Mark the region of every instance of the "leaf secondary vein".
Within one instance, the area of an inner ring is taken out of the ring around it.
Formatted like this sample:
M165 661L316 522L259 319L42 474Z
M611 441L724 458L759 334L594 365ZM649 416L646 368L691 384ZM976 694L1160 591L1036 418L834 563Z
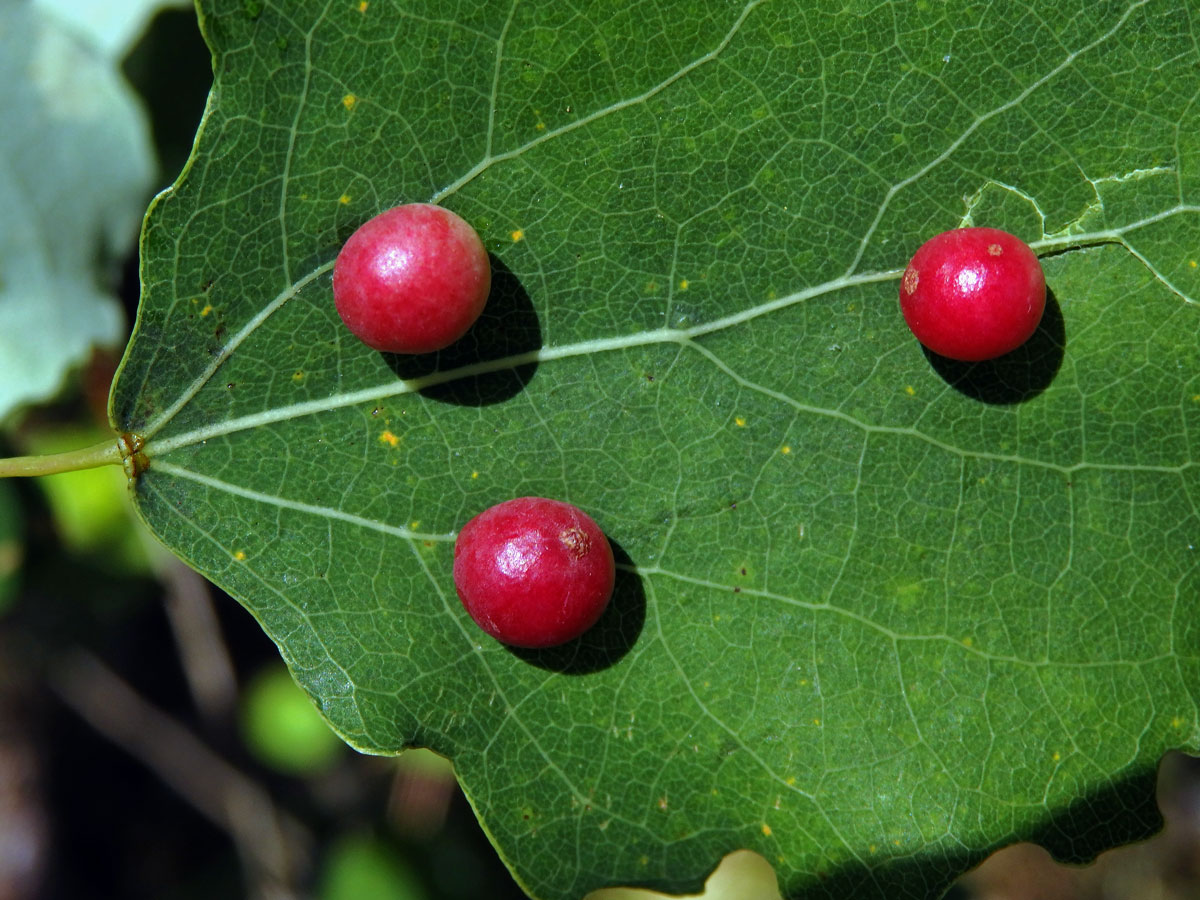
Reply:
M196 472L190 469L157 459L153 465L158 470L176 477L187 479L242 498L284 509L311 514L380 532L410 541L432 541L445 542L454 540L456 533L440 534L416 532L402 526L396 526L348 513L333 507L305 503L250 489Z
M1080 56L1100 46L1114 36L1124 25L1136 9L1146 4L1150 0L1137 0L1126 8L1112 28L1082 48L1069 52L1059 63L1033 82L1011 99L976 117L974 121L938 155L907 177L895 183L888 189L873 220L864 233L857 252L847 269L848 275L855 271L893 198L902 191L951 157L975 131L988 121L1015 107L1025 99L1066 69Z
M703 65L716 59L729 45L752 11L767 0L753 0L744 6L740 14L718 45L682 67L676 72L645 91L633 97L613 103L556 129L549 130L519 147L496 155L491 154L491 135L489 130L487 156L453 182L435 193L429 202L436 203L456 192L494 164L515 158L544 143L576 130L617 112L644 103Z
M894 642L933 642L949 644L965 652L983 659L1034 668L1046 667L1085 668L1109 667L1117 665L1137 666L1172 658L1172 652L1141 660L1108 660L1084 663L1067 663L1046 659L1031 660L1015 656L990 653L944 634L905 634L892 630L868 617L827 601L806 601L770 590L741 586L740 595L773 600L817 612L831 612L848 618L880 634ZM342 511L335 508L305 503L249 489L166 462L155 462L155 468L167 474L193 481L211 488L274 507L336 520L410 541L452 542L456 537L456 532L440 534L415 532L402 526L395 526ZM658 576L720 592L727 592L731 586L662 567L621 564L617 567L641 577ZM429 573L430 580L436 584L436 579Z
M895 631L866 616L828 601L807 601L773 591L739 585L739 597L759 597L816 612L829 612L847 618L881 635L894 643L945 643L973 656L992 662L999 662L1031 668L1087 669L1117 667L1135 667L1174 659L1177 654L1173 650L1142 659L1128 660L1109 659L1084 662L1061 662L1049 658L1031 659L988 652L976 646L964 644L962 640L946 634L907 634ZM658 566L623 566L638 576L657 576L727 594L731 586Z

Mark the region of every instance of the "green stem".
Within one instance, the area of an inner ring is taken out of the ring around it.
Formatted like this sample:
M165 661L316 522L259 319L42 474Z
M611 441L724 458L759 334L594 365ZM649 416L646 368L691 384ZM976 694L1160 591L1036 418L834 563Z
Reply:
M0 477L32 476L47 475L98 467L105 465L123 465L123 460L121 440L114 438L90 447L54 454L35 456L26 456L0 459Z

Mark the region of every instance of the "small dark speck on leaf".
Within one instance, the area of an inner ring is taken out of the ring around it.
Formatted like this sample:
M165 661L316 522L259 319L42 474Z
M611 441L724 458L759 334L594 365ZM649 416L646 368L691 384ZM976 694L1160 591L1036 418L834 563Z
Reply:
M740 570L740 574L744 577L747 573L747 572L746 568L742 567Z
M232 389L235 387L235 383L231 382L227 384L227 389Z
M736 585L733 589L734 594L735 593L739 593L741 592L741 588L737 586Z

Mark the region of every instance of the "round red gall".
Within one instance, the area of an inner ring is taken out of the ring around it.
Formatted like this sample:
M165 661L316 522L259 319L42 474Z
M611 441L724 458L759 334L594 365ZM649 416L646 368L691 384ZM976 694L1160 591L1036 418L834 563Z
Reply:
M443 349L458 340L474 324L483 310L490 289L491 273L486 250L474 229L454 212L431 204L408 204L387 210L364 223L345 243L334 264L333 292L336 309L350 331L375 350L405 354L423 354Z
M971 362L992 359L1011 352L1026 342L1036 329L1044 312L1046 289L1044 275L1036 255L1028 245L1010 233L987 227L968 227L945 232L930 239L917 250L901 278L899 295L902 314L913 333L927 349L951 359Z
M461 530L455 542L453 572L456 590L468 614L487 634L508 645L525 648L542 648L560 645L578 637L595 624L608 604L615 583L615 565L611 546L596 522L579 508L561 501L536 497L523 497L497 504L474 517Z

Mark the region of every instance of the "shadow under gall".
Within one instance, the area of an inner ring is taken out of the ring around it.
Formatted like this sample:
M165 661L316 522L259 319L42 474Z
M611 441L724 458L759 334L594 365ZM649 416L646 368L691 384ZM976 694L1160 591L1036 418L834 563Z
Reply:
M644 626L646 599L641 577L636 573L630 556L615 542L610 540L617 566L613 595L605 611L595 625L576 639L555 647L536 649L508 647L509 651L526 662L544 669L570 675L583 675L603 670L617 663L635 644Z
M1048 289L1042 319L1033 335L1021 346L1009 353L997 358L980 362L966 362L950 359L921 347L934 370L953 388L970 398L994 405L1012 405L1030 400L1045 390L1052 382L1061 366L1066 342L1065 325L1061 309L1052 292Z
M532 357L542 346L540 323L529 296L517 277L497 258L489 254L492 276L488 301L480 317L464 336L449 347L431 354L413 355L383 354L392 370L403 380L432 378L434 382L420 389L422 396L439 401L465 406L485 406L505 401L519 393L532 378L538 364L534 359L513 366L502 361L525 356ZM471 366L482 366L482 372L449 377L444 381L437 381L438 376ZM488 363L497 364L489 370Z

